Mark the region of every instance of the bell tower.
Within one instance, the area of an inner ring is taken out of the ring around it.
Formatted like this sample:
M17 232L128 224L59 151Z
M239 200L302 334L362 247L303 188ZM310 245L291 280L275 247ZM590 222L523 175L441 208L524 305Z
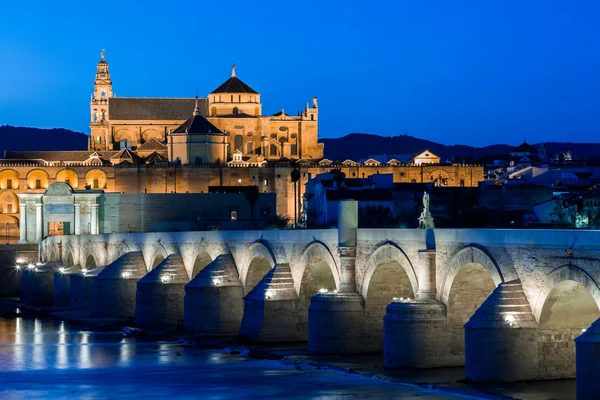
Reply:
M88 148L91 150L106 150L108 138L108 99L113 96L112 84L108 67L104 54L105 50L102 48L101 59L97 65L97 70L94 85L94 91L91 97L90 109L91 113L90 130L91 131Z

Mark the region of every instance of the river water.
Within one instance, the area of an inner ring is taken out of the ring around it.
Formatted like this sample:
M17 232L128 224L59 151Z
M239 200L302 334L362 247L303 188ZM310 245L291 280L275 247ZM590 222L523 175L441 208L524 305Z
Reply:
M0 400L68 399L195 399L378 399L414 398L423 399L460 398L449 393L437 392L378 381L354 374L290 365L285 365L279 361L251 359L218 351L182 347L173 342L140 341L121 332L91 331L60 320L18 317L0 318Z

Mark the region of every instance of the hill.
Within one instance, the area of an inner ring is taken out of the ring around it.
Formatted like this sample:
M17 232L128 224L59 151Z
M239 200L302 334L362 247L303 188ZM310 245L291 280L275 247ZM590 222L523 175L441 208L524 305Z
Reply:
M341 160L350 159L354 160L365 159L370 155L387 154L413 154L427 149L439 156L444 160L451 160L455 156L464 157L470 154L475 160L485 155L509 153L514 146L503 144L496 144L483 147L474 147L466 145L446 145L406 135L387 137L372 134L352 133L343 137L337 138L324 138L319 140L325 144L325 157L332 160ZM3 125L0 129L0 157L4 157L5 150L18 151L30 150L34 151L51 150L87 150L88 142L88 135L82 133L60 128L52 129L44 129ZM574 157L581 156L600 156L600 143L546 142L545 146L548 154L554 154L567 151L571 151ZM536 149L540 144L532 144Z
M21 151L30 150L34 151L51 150L87 150L88 144L88 136L83 133L73 131L65 129L44 129L25 127L16 127L4 125L0 127L0 157L4 157L5 151Z
M442 160L451 160L455 156L464 157L470 154L475 160L485 155L509 153L515 146L504 144L496 144L483 147L474 147L466 145L446 145L406 135L390 137L385 137L372 134L352 133L343 137L337 138L324 138L319 141L325 143L325 157L332 160L341 160L350 159L355 160L368 158L369 155L388 154L410 154L417 153L426 149L441 157ZM575 156L600 156L600 143L549 142L544 144L548 154L552 154L569 151ZM536 149L540 144L532 144Z

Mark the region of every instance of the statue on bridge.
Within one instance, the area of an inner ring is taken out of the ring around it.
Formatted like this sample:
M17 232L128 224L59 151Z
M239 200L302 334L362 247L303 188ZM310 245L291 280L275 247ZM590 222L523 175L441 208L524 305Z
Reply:
M433 218L430 213L429 206L430 208L430 197L428 193L424 191L423 200L423 210L419 218L418 217L419 223L419 229L435 228L434 221L433 223Z

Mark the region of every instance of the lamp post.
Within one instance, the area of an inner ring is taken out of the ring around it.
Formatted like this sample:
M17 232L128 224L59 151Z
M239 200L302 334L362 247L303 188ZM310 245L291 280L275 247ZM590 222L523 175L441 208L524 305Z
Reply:
M297 201L296 197L297 189L297 184L300 178L300 171L296 168L294 168L291 173L291 179L293 183L293 187L294 211L294 222L293 227L295 228L297 225Z

